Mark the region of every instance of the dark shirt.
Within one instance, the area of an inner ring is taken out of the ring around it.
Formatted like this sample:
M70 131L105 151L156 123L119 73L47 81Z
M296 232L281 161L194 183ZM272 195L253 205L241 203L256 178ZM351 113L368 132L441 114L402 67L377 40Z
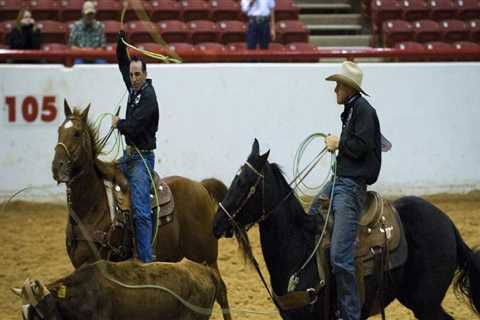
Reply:
M337 175L351 178L362 184L373 184L377 179L380 171L381 163L381 138L379 121L375 110L364 97L359 94L349 99L345 106L344 112L341 114L342 128L342 132L340 137L339 148L337 159Z
M145 83L139 91L135 92L130 82L129 71L129 67L130 61L127 54L127 50L125 44L119 39L117 45L117 56L119 67L124 81L127 87L129 94L126 113L126 118L118 121L117 127L121 134L125 136L127 145L131 146L135 145L138 149L151 150L156 148L156 132L158 128L159 113L157 100L155 91L152 85L151 79L147 79Z
M7 41L11 49L40 49L40 44L41 42L39 29L34 29L32 25L28 26L22 26L21 29L15 28L9 33L7 37Z

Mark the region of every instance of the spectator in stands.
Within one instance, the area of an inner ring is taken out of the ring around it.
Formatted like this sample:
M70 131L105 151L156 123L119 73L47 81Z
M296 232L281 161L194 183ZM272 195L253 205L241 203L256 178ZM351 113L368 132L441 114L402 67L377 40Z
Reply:
M26 9L22 9L17 17L16 21L16 25L7 36L7 41L9 45L10 49L40 49L41 39L40 29L38 29L30 11Z
M68 45L69 47L74 49L83 48L93 48L102 49L106 47L106 39L103 24L95 19L95 14L96 12L94 3L90 1L84 2L82 11L83 17L73 25L70 33ZM105 60L96 58L95 63L105 63ZM75 63L84 63L83 59L76 59Z
M241 9L248 17L248 25L246 39L247 49L256 49L258 44L261 49L268 49L270 41L275 39L275 23L274 14L275 0L241 0Z
M343 63L340 72L325 79L329 81L336 81L335 93L338 105L344 105L344 110L341 115L342 129L340 137L333 135L328 135L325 139L326 148L331 152L338 150L336 169L336 177L327 184L313 200L309 214L319 214L322 208L328 207L328 200L332 194L331 209L335 218L331 243L330 259L337 289L337 302L341 319L356 320L361 318L361 304L356 279L354 256L355 243L359 218L365 202L367 185L371 185L377 180L380 170L382 144L379 121L375 110L361 94L366 94L361 87L363 75L361 70L355 63L348 61Z

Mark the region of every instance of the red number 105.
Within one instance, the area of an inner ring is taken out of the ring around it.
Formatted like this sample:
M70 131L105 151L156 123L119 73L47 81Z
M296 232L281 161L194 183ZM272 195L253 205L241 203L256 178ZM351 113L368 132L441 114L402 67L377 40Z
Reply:
M21 113L22 117L25 122L30 123L38 119L39 113L41 121L46 122L50 122L56 119L57 113L57 109L55 104L56 100L56 96L44 96L40 108L36 97L32 96L25 96L21 104ZM17 97L13 96L7 96L5 100L8 107L8 122L13 123L17 121L17 112L16 103Z

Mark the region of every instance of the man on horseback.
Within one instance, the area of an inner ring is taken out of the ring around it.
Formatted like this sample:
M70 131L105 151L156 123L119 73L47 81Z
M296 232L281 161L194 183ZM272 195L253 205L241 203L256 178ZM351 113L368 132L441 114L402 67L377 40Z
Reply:
M144 262L152 262L152 224L150 191L155 159L154 152L156 145L156 134L158 127L159 112L157 100L151 79L147 79L146 63L140 57L134 57L130 60L128 56L126 46L123 41L125 34L123 30L119 32L117 44L117 59L121 73L129 94L125 119L114 116L112 120L112 126L118 129L121 134L125 136L127 147L122 158L118 161L121 169L129 181L132 206L134 217L138 257Z
M372 184L377 180L381 165L381 138L379 121L375 110L361 94L367 95L361 87L363 75L361 70L354 62L344 62L341 67L340 73L327 77L326 81L336 81L335 89L337 104L344 105L344 110L341 115L342 129L340 137L329 135L325 138L326 148L331 152L338 150L336 166L336 175L313 200L309 214L319 214L322 207L332 197L331 206L335 218L331 243L331 251L330 255L333 273L335 276L337 292L337 302L340 313L340 317L344 320L359 320L361 313L361 306L355 274L354 253L358 222L366 199L366 186Z

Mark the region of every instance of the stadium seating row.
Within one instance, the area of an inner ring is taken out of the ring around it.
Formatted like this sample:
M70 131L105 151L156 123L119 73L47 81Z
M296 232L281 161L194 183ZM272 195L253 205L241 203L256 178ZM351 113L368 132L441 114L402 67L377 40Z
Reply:
M448 42L468 41L480 43L480 19L472 20L467 22L449 19L438 22L431 20L422 20L411 22L403 20L389 20L384 22L382 28L382 42L384 47L393 47L397 43L407 41L414 41L422 43L439 41Z
M185 21L198 20L211 20L215 21L230 20L246 20L246 16L241 11L239 3L233 0L182 0L178 1L168 0L154 0L150 1L143 1L143 5L147 14L153 22L165 20L181 20ZM84 0L32 0L28 1L14 0L0 0L0 21L11 20L16 18L20 8L27 7L31 10L34 18L38 20L54 20L67 22L81 18L81 11ZM115 0L101 0L96 3L97 12L95 17L99 20L119 20L122 9L121 1ZM287 20L294 20L298 19L299 9L292 0L277 0L276 3L275 15L276 21ZM124 17L124 21L140 20L137 14L138 8L133 7L129 7Z
M372 26L372 31L375 33L380 30L384 21L397 19L411 21L426 19L438 21L449 19L468 20L480 18L480 0L390 0L370 0L364 2L364 9L366 3L370 4L370 11ZM365 13L368 14L368 9L365 9Z
M411 51L415 53L415 55L419 55L425 52L437 52L443 50L451 50L455 49L456 52L454 57L446 60L465 61L478 61L478 58L470 56L465 56L464 53L469 50L480 50L480 44L469 42L462 41L462 42L447 43L439 41L435 41L422 44L417 42L408 41L406 42L401 42L396 44L395 48L400 50ZM420 60L427 61L445 61L445 58L438 58L428 57ZM397 60L406 61L419 61L417 57L408 58L407 56Z
M208 20L199 20L191 21L186 23L178 20L166 20L158 23L149 23L141 21L132 21L128 23L126 31L129 39L132 43L148 42L152 42L151 32L159 32L165 42L189 42L196 44L203 42L218 42L224 44L245 41L246 25L244 22L233 20L222 21L215 23ZM285 20L276 23L276 27L277 37L276 42L287 44L294 42L308 42L308 30L302 22L298 20ZM67 43L69 24L50 20L44 20L37 23L42 33L42 43ZM120 22L114 20L110 21L104 21L107 42L116 42L116 35L120 29ZM15 21L5 21L0 23L0 37L5 40L5 36L15 25Z

